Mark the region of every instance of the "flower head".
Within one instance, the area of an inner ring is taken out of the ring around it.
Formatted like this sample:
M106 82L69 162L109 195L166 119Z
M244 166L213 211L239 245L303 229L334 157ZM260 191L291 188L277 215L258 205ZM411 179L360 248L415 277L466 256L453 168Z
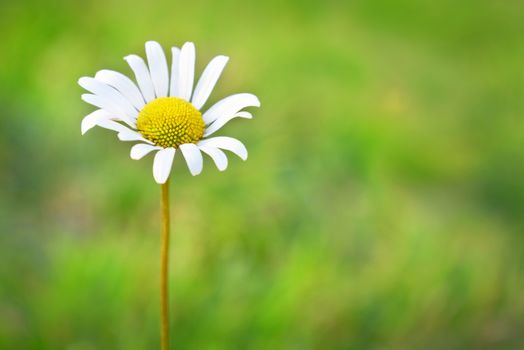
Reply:
M210 156L220 171L225 170L228 162L223 150L231 151L244 160L247 160L247 150L239 140L226 136L209 137L232 119L237 117L251 119L252 114L242 109L253 106L260 107L260 102L255 95L247 93L234 94L221 100L202 113L202 108L210 95L228 60L227 56L218 56L212 59L204 70L194 89L195 47L193 43L185 43L181 49L172 47L172 61L170 70L162 47L157 42L151 41L145 43L147 66L143 59L135 55L125 57L135 76L136 84L126 76L118 72L109 70L101 70L93 77L81 77L78 84L91 93L81 95L84 101L98 108L83 119L81 125L82 134L96 126L116 131L121 141L139 141L131 149L131 158L137 160L154 151L153 175L156 182L163 185L169 177L175 154L182 153L192 175L197 175L202 171L203 163L202 152Z

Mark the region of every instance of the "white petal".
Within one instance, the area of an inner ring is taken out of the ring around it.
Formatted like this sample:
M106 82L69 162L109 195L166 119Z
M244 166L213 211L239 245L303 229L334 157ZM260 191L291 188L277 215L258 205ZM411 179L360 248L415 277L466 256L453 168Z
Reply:
M207 100L210 95L224 68L229 59L228 57L224 56L218 56L213 58L206 67L196 86L192 99L192 103L196 109L201 109Z
M171 47L172 55L171 77L170 82L170 96L179 96L178 84L179 78L179 61L180 49L176 47Z
M169 177L174 157L176 150L173 148L166 148L157 152L154 159L153 170L153 175L156 182L160 184L164 184Z
M225 116L227 115L222 116L215 120L212 124L207 127L203 136L206 137L212 134L218 130L228 122L232 119L233 119L237 117L249 119L252 119L252 114L246 111L242 111L230 116Z
M179 69L178 76L179 74L178 85L178 93L176 96L181 98L187 101L190 101L194 80L195 58L195 48L194 44L190 42L187 42L182 46L179 58Z
M130 153L130 157L135 160L139 160L147 154L154 150L161 150L162 148L158 146L154 146L147 144L135 144L131 149Z
M84 101L92 105L102 109L106 111L112 115L112 119L117 119L125 122L131 127L135 128L135 121L130 119L127 115L121 108L121 107L116 104L111 100L105 97L91 94L82 94L81 97Z
M111 119L111 113L110 115L107 111L100 109L99 109L84 117L81 123L81 134L83 135L89 130L95 126L97 126L99 122L103 120L107 120Z
M220 171L224 171L227 168L228 162L227 158L223 151L215 147L214 147L207 145L203 145L199 144L199 147L201 151L209 155L213 160L215 164Z
M199 146L210 146L231 151L240 157L241 159L246 160L248 156L247 150L243 144L238 140L230 137L221 136L203 140L199 142Z
M203 158L201 153L199 149L195 144L191 143L187 143L179 146L180 149L185 159L187 164L190 171L193 176L200 174L202 170L203 166Z
M112 87L94 78L88 77L83 77L78 80L79 85L89 91L98 96L103 97L111 101L116 105L127 115L129 120L136 121L137 115L138 117L138 112L132 104L116 90Z
M145 47L148 63L151 79L152 80L156 96L157 97L163 97L167 96L168 92L169 84L169 77L167 61L163 50L159 43L154 41L149 41L145 43Z
M154 89L150 74L144 61L142 58L136 55L129 55L123 58L126 60L133 71L137 82L139 87L146 102L148 102L155 99Z
M119 133L123 132L125 133L129 131L135 132L134 131L123 125L115 121L111 120L102 120L96 125L98 126L107 129L115 131Z
M145 105L143 97L136 85L128 77L121 73L115 71L107 70L102 70L96 73L95 78L96 79L114 87L116 89L126 98L133 104L133 106L139 110Z
M218 118L224 115L230 116L235 114L244 108L251 106L260 107L260 102L256 96L252 94L246 93L241 93L239 94L232 95L221 100L214 104L209 110L204 113L203 118L205 123L208 124L214 121Z
M239 117L247 119L252 119L253 117L253 115L249 112L245 111L241 111L237 113L236 112L235 117Z
M152 144L152 142L146 139L139 133L135 131L131 130L125 130L127 131L122 131L117 135L120 141L140 141Z

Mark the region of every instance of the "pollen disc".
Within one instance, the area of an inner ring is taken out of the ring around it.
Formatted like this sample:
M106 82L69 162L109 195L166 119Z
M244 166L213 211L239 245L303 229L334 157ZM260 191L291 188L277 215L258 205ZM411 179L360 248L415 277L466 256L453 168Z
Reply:
M145 105L138 115L137 122L137 130L147 139L153 142L154 144L165 148L172 147L176 148L182 144L189 143L196 143L203 137L205 126L201 112L195 108L192 104L182 99L175 97L162 97L154 100Z

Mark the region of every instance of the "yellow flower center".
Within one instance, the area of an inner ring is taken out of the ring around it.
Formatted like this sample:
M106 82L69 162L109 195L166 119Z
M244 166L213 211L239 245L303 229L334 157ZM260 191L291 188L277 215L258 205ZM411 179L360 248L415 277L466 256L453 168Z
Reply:
M203 137L205 126L201 112L195 108L192 104L182 99L174 97L160 97L146 104L140 112L137 119L137 130L147 139L153 142L154 144L165 148L172 147L176 148L182 144L187 143L196 143Z

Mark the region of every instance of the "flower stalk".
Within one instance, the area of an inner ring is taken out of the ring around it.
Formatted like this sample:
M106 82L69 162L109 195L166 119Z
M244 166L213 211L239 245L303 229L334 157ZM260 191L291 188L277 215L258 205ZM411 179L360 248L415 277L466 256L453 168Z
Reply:
M165 183L161 185L161 211L162 229L160 255L160 297L161 319L160 333L161 337L161 350L169 350L169 304L168 289L169 285L168 281L169 273L169 247L170 225L169 200L169 179Z

